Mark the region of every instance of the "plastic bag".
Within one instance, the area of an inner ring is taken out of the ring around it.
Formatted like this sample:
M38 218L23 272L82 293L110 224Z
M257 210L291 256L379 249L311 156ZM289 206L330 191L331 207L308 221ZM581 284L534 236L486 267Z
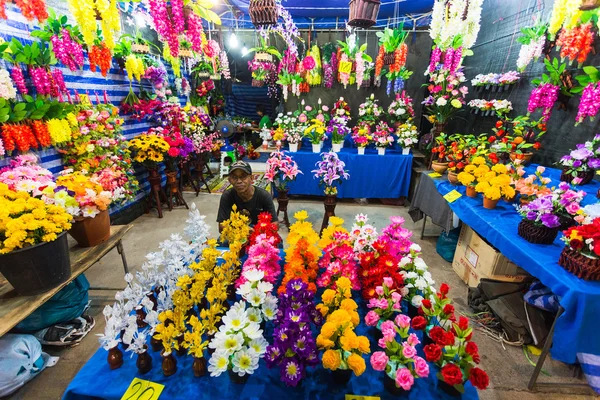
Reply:
M442 258L448 262L452 262L454 257L460 233L460 228L455 228L448 233L444 232L439 236L436 247L436 251Z

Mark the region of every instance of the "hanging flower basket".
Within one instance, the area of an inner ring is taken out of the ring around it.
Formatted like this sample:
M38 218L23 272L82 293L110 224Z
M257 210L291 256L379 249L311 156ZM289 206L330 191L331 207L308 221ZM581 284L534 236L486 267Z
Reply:
M250 2L248 11L250 15L252 23L257 27L261 26L272 25L276 25L278 17L276 4L276 0L251 0Z
M582 11L586 11L594 9L600 7L600 0L582 0L581 4L579 8Z
M252 87L263 87L265 83L264 81L255 79L252 79Z
M590 280L600 280L600 259L590 258L581 253L574 250L569 247L565 247L560 255L558 263L564 268L581 279Z
M353 26L367 28L375 25L380 7L380 0L351 0L349 4L349 20L348 25Z
M254 60L257 62L273 62L273 55L265 52L257 52L255 55Z
M193 53L191 50L185 49L180 49L179 52L179 56L183 58L191 58L193 57Z
M386 52L384 55L383 62L384 60L384 65L388 66L394 64L395 58L395 53L393 52Z
M558 233L558 228L549 228L545 226L540 226L528 220L524 219L519 223L518 228L518 234L526 240L531 243L538 244L552 244L556 238Z
M583 180L577 185L585 185L591 182L592 181L595 174L595 170L589 170L587 171L580 171L577 173L577 177L581 179ZM573 176L569 174L567 174L567 170L568 169L564 168L561 174L560 179L561 181L569 183L573 180Z

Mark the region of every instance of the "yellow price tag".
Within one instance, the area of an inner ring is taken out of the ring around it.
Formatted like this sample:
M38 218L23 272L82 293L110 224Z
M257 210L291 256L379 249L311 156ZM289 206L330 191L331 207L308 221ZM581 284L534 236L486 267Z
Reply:
M453 190L442 197L444 197L448 203L451 203L455 201L462 196L458 191L454 190Z
M429 173L428 176L434 178L438 178L443 176L441 174L436 172L431 172L433 173Z
M352 62L345 61L341 61L339 65L339 72L344 73L350 74L352 71Z
M91 105L91 102L89 96L86 94L79 94L79 98L80 104L85 105Z
M150 381L144 380L138 378L134 378L121 400L154 400L158 399L164 388L164 385L155 383Z
M380 400L380 397L378 396L366 396L350 394L346 394L345 396L345 400Z

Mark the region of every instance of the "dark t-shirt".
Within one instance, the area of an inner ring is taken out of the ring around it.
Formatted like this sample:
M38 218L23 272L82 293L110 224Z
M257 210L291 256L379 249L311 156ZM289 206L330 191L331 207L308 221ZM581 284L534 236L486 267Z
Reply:
M233 188L228 189L222 194L218 211L217 222L220 223L230 218L230 215L234 204L236 205L238 211L247 210L250 214L250 219L253 226L258 223L258 215L263 212L269 212L273 217L273 221L277 221L277 216L271 194L262 188L255 187L254 195L248 202L244 202Z

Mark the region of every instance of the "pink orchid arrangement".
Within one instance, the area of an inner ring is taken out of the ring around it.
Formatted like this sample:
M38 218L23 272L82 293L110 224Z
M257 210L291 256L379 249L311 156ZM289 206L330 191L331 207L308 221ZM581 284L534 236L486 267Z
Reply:
M24 76L22 71L20 67L16 65L11 69L11 77L15 85L19 92L23 95L27 95L28 91L25 82Z
M192 50L196 52L202 52L202 36L203 34L202 19L193 12L189 14L187 20L187 24L186 39L190 42Z
M315 59L311 56L307 56L303 59L302 64L303 68L305 71L309 71L313 70L316 66L316 64Z
M298 164L289 156L282 152L273 152L267 161L267 166L265 174L265 179L274 184L278 191L283 191L287 189L288 185L296 179L297 175L303 173L298 168Z
M350 178L348 171L344 169L345 167L345 163L339 159L338 155L334 152L329 152L325 153L322 153L322 161L317 162L316 165L317 169L310 172L314 173L314 177L319 179L320 186L324 187L325 193L327 195L337 195L337 184L341 185L343 181Z
M59 38L58 34L51 37L52 49L57 59L68 68L72 71L75 71L82 68L84 64L84 54L82 45L72 38L69 29L63 29Z
M551 115L554 105L558 98L558 94L560 90L559 86L549 83L542 83L536 88L531 93L528 104L528 113L533 113L540 107L543 111L543 116L544 122L547 122Z
M411 319L407 316L399 313L394 320L385 321L381 325L381 329L383 336L378 343L383 350L375 352L371 355L370 362L374 370L381 371L386 373L386 377L392 380L397 388L401 388L406 391L411 389L416 378L425 378L429 376L429 367L426 360L417 355L416 347L420 342L417 336L413 333L408 333L411 323ZM401 340L396 340L399 334Z
M591 82L583 89L581 100L579 105L578 112L576 119L576 125L581 123L588 117L593 121L596 115L600 109L600 82Z
M382 232L378 239L379 241L383 243L386 249L385 252L399 261L402 257L410 252L412 231L409 230L403 227L405 220L399 216L390 217L391 222Z
M174 26L174 22L170 19L165 0L148 0L149 7L149 11L152 17L156 31L168 44L171 56L176 57L179 55L179 40Z
M259 270L264 272L263 280L272 284L276 283L281 271L281 267L279 263L281 259L279 249L273 244L277 241L275 237L268 237L264 234L258 236L256 239L256 243L248 248L247 253L248 257L243 266L242 273L236 282L234 286L239 287L246 282L246 278L244 276L244 272L248 270Z
M460 47L456 49L450 47L445 51L444 57L443 68L449 71L450 74L454 74L458 69L462 61L463 55L463 49L464 48Z
M358 265L355 259L353 248L349 243L350 236L347 232L335 231L333 234L333 241L323 249L323 254L318 264L320 268L326 270L322 272L317 280L317 286L336 289L335 283L337 279L343 276L347 278L351 281L353 290L360 290L360 284L358 276Z
M53 69L51 73L53 80L54 80L55 88L58 92L59 95L65 94L69 91L68 90L65 83L63 74L61 70L57 69Z
M37 93L42 96L48 96L52 94L52 83L49 78L47 70L43 67L31 67L30 70L30 75Z
M393 319L394 315L401 312L402 304L401 306L402 297L401 293L394 288L395 286L392 277L384 277L381 285L375 287L376 296L370 299L367 305L370 310L365 317L365 323L369 326L381 329L381 325L386 321Z

